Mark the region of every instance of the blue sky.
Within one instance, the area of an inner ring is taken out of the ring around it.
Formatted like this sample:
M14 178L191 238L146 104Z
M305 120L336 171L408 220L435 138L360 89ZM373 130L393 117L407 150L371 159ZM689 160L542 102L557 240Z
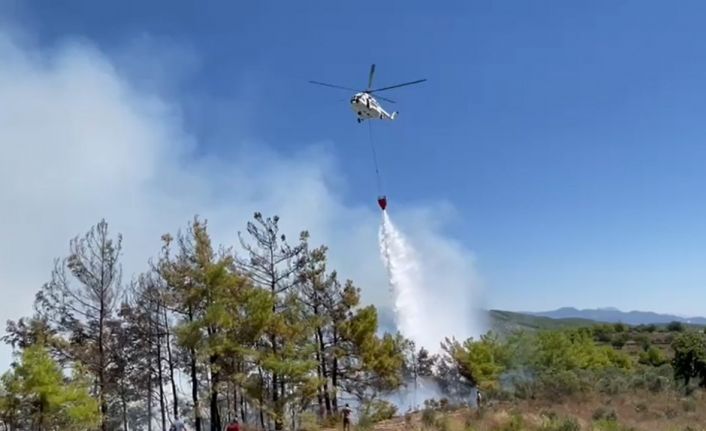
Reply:
M349 93L308 85L310 79L357 87L365 86L370 63L376 63L378 86L427 77L426 83L387 92L401 113L397 122L373 124L384 184L391 206L446 202L455 208L455 218L445 226L446 233L472 249L492 307L541 310L567 305L581 307L610 306L687 314L706 314L706 200L702 198L706 184L706 126L706 57L703 53L705 3L641 1L448 2L442 5L425 2L136 2L6 2L1 9L12 21L32 30L41 46L52 46L69 37L81 37L118 57L126 46L147 45L173 55L172 69L164 71L164 91L179 97L189 131L199 136L199 151L229 154L234 137L267 144L281 153L296 155L303 146L322 141L337 158L346 186L342 201L373 206L377 195L366 126L359 126L347 104ZM141 67L134 65L129 72L139 81Z

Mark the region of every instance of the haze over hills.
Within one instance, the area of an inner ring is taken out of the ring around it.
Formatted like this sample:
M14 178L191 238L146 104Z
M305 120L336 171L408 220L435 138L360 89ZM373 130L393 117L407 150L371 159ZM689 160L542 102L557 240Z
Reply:
M572 307L563 307L556 310L539 312L522 312L522 314L559 319L585 319L599 322L614 323L623 323L631 325L648 324L665 324L674 321L697 325L706 325L706 318L702 317L684 317L668 314L663 314L647 311L633 311L625 312L612 307L593 309L579 309Z
M530 330L561 329L575 327L589 326L599 323L624 323L630 325L645 325L650 324L663 325L676 321L691 325L706 326L706 317L692 317L688 318L675 315L644 311L635 311L625 312L613 307L594 309L579 309L572 307L563 307L556 310L539 312L518 312L494 309L485 311L487 315L488 329L498 333L510 333L517 330ZM380 333L397 331L394 309L383 306L378 308L378 321ZM444 337L452 334L440 334L440 341Z

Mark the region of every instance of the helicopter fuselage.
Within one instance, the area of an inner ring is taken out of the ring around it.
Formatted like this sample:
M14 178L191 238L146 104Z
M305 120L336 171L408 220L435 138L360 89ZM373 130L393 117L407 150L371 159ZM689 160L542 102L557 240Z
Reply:
M350 100L352 110L356 113L357 119L359 123L367 119L381 119L394 120L397 114L395 111L391 114L385 111L371 94L364 92L358 92Z

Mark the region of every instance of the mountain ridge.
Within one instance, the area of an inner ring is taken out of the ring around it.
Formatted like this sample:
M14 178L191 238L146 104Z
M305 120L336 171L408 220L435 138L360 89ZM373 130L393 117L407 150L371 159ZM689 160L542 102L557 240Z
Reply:
M706 318L701 316L685 317L672 314L635 310L627 311L623 311L613 307L608 307L589 309L580 309L573 307L563 307L553 310L536 312L526 311L518 312L528 315L558 319L586 319L604 323L623 323L631 325L650 324L665 324L675 321L687 324L700 325L706 325Z

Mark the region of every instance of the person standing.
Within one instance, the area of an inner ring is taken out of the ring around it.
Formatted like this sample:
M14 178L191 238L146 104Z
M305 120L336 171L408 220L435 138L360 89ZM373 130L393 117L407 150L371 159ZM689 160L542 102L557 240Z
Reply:
M350 431L350 419L351 409L350 409L348 404L345 404L344 408L342 409L343 425L343 431Z

